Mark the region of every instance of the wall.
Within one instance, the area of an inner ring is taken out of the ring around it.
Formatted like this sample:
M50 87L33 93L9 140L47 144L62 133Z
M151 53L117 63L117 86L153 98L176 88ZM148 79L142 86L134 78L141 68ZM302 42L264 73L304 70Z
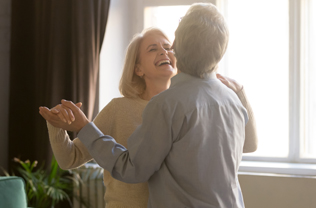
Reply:
M99 110L101 110L112 98L121 96L118 89L120 77L122 72L126 49L134 33L131 30L132 26L131 25L136 22L131 21L131 13L133 5L132 1L120 0L110 1L110 7L107 25L104 39L100 56L100 95Z
M10 35L10 22L11 4L11 0L0 0L0 95L1 99L0 108L0 161L0 167L7 169L8 141L8 122L9 100L9 67L10 59L9 61Z
M245 206L247 208L316 208L316 199L315 195L316 191L316 177L309 177L289 176L285 175L249 174L239 174L239 179L241 186L244 198Z

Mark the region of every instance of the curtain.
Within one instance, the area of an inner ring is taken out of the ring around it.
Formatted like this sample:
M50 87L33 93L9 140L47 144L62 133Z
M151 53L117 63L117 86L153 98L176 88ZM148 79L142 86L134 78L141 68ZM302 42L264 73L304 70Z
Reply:
M45 162L48 166L51 158L51 152L45 120L38 113L39 106L45 106L52 107L60 103L61 98L83 103L82 109L90 120L98 113L98 88L100 51L105 31L109 8L110 0L32 0L28 1L12 0L11 23L10 81L9 116L9 167L13 166L12 157L18 157L23 160L28 159L32 161L37 160L40 164Z

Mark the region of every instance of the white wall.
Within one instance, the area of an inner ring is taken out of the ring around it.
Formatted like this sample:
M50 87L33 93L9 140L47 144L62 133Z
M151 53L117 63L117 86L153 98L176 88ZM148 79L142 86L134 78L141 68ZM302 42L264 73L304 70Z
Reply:
M118 90L119 81L123 67L126 47L128 46L128 44L134 33L131 30L131 9L132 5L131 1L121 0L114 0L116 1L111 1L108 19L104 41L102 47L100 61L100 111L112 98L121 96Z
M253 175L249 174L239 174L239 179L244 198L245 206L247 208L316 208L316 199L315 195L316 191L316 178L314 177L293 176L283 175L278 175L256 174Z
M0 3L0 95L1 99L0 106L0 161L0 167L7 169L8 151L8 126L9 96L9 65L10 61L9 57L10 41L10 28L11 20L10 22L11 4L11 0L1 0Z

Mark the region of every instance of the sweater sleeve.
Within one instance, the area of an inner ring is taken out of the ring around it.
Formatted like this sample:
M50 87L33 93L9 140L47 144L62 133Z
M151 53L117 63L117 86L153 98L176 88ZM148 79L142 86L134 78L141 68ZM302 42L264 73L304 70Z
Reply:
M72 142L69 137L69 136L66 131L60 128L53 127L48 121L47 124L51 146L55 157L61 169L71 169L76 168L84 164L90 160L92 159L92 158L86 148L79 139L75 138Z
M51 146L56 159L59 165L63 169L71 169L76 168L80 166L93 159L85 146L77 137L72 142L66 131L60 128L55 127L48 122L47 124ZM104 133L109 135L111 132L112 124L111 119L113 118L113 114L115 105L113 101L112 101L97 115L94 121L95 125Z
M245 93L244 89L243 89L236 93L245 108L247 109L249 119L246 125L245 130L245 141L243 151L243 153L247 153L256 151L258 143L257 132L256 128L256 124L254 114L250 104Z

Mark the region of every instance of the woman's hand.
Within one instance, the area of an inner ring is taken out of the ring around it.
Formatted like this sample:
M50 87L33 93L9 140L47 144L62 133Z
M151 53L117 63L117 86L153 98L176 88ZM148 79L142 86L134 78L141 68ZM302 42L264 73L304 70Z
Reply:
M73 113L70 109L66 107L61 104L58 105L54 107L55 108L50 109L46 107L41 107L39 108L39 112L43 118L55 127L74 132L77 132L78 129L76 125L73 125L69 124L69 121L75 121ZM78 108L82 106L82 103L78 103L74 106L78 107ZM71 114L73 119L70 118L69 114Z
M84 126L90 122L86 116L77 105L70 101L62 100L62 107L69 108L72 112L75 118L77 118L68 126L72 126L70 127L76 131L74 132L79 132Z
M236 93L240 91L241 89L242 91L243 86L236 81L236 80L223 76L220 74L216 74L217 78L225 85Z
M70 124L74 121L75 121L75 118L72 111L68 108L62 105L63 104L57 104L53 109L52 107L51 112L55 114L64 122ZM75 104L77 105L76 106L80 108L82 105L82 103L80 102Z

